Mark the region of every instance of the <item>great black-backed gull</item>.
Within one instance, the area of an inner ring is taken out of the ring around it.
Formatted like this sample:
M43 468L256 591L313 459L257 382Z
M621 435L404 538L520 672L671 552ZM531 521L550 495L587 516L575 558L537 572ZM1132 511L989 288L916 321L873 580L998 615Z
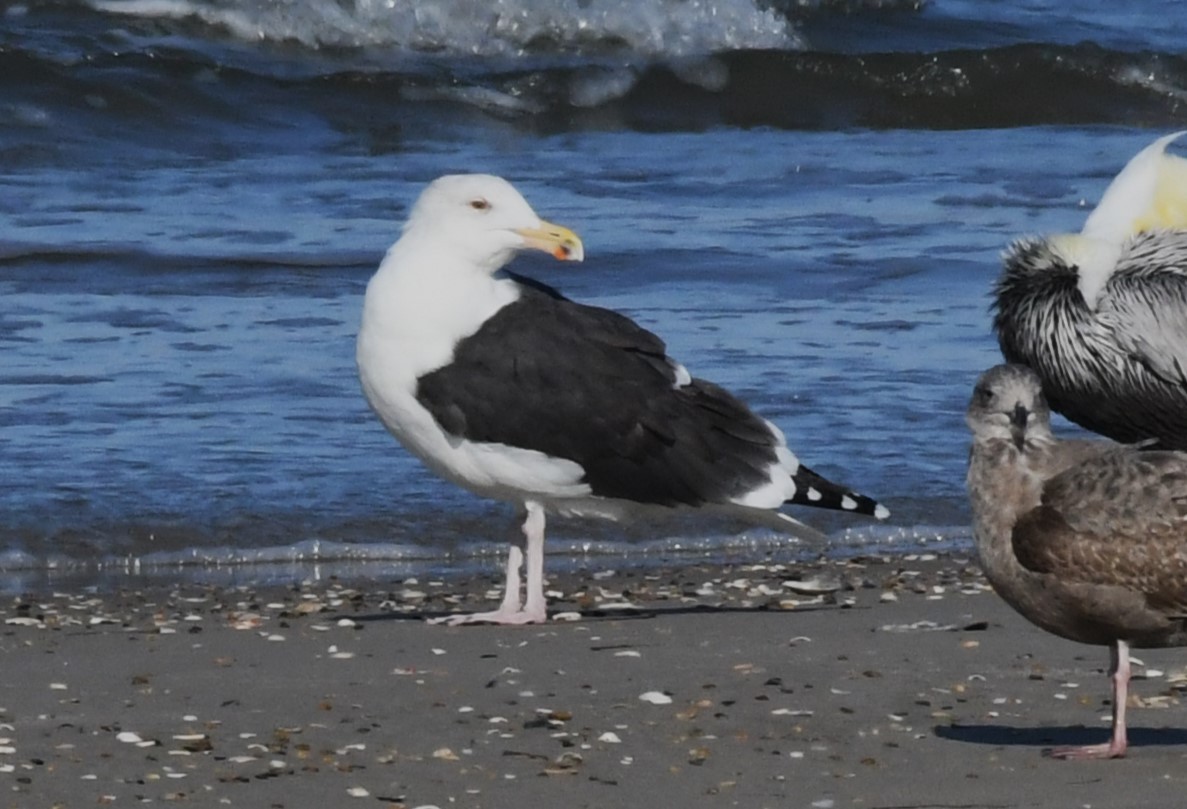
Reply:
M451 617L448 622L532 623L544 621L543 550L545 511L619 519L642 509L700 508L727 513L794 533L815 533L777 508L792 503L887 517L887 509L870 499L833 484L800 464L788 449L782 432L720 387L694 377L666 354L664 342L620 313L572 302L549 287L513 274L495 275L520 250L541 250L567 262L583 260L583 244L571 230L543 221L507 181L490 175L452 175L431 182L415 203L399 240L389 250L367 289L356 354L367 401L391 433L437 474L480 495L525 505L524 539L513 543L507 560L505 597L497 611ZM521 602L520 567L526 565L526 599Z
M1032 623L1065 639L1110 647L1113 719L1111 740L1107 744L1051 750L1060 758L1111 758L1124 756L1127 744L1125 712L1130 671L1129 648L1187 646L1187 453L1141 449L1108 441L1058 441L1051 432L1049 411L1036 373L1023 365L1002 365L985 372L977 383L966 417L973 436L967 482L973 512L975 542L987 578L1001 597Z
M1004 271L996 286L994 328L1006 361L1030 365L1039 375L1052 408L1088 429L1125 443L1154 438L1163 449L1187 449L1187 161L1165 150L1183 132L1162 137L1135 156L1110 185L1080 233L1025 239L1013 244L1004 257Z

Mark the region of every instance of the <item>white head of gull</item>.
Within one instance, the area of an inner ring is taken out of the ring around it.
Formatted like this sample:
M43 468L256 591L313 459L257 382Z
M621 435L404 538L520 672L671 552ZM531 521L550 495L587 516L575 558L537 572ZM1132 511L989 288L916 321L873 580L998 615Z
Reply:
M1113 721L1110 742L1091 746L1055 748L1050 754L1062 758L1112 758L1124 756L1127 748L1126 705L1130 672L1129 648L1187 646L1187 453L1147 450L1106 441L1059 440L1051 433L1050 416L1037 375L1024 365L1000 365L984 373L978 381L966 415L973 437L967 483L973 513L975 542L986 577L1005 602L1038 627L1068 640L1110 647Z
M829 482L797 462L780 431L716 385L692 377L683 366L666 355L663 341L617 312L575 303L545 285L499 270L520 250L539 250L565 261L583 260L583 244L571 230L542 220L508 182L490 175L445 176L431 183L416 201L399 240L390 249L368 287L356 352L364 395L385 426L409 450L440 476L482 496L524 505L523 539L511 543L503 602L496 611L446 617L447 623L532 623L547 620L542 578L545 512L619 519L643 511L695 508L726 513L802 535L820 535L778 509L788 502L886 517L884 506ZM526 568L526 594L521 594L521 567Z
M1080 233L1019 240L1005 254L1003 272L995 288L994 326L1004 358L1009 362L1029 365L1038 373L1052 408L1088 429L1125 443L1155 438L1163 448L1187 449L1187 276L1187 160L1166 151L1182 132L1162 137L1136 155L1108 187Z

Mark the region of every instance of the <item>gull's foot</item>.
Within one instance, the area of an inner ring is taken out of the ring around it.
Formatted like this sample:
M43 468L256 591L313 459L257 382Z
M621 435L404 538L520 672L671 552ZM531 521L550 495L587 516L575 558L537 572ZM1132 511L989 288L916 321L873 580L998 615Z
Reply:
M1106 744L1061 747L1053 748L1045 753L1050 757L1065 760L1083 760L1121 758L1126 755L1126 744L1116 744L1111 742Z
M547 615L545 610L509 609L501 609L487 612L452 615L429 619L427 623L454 626L470 624L521 625L547 622Z

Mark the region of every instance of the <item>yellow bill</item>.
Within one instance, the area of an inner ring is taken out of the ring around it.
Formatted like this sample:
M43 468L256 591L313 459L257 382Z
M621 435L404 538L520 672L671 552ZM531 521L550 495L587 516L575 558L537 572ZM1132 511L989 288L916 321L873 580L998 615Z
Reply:
M584 249L581 239L569 228L541 220L538 228L522 228L515 230L523 239L527 248L543 251L562 261L583 261Z

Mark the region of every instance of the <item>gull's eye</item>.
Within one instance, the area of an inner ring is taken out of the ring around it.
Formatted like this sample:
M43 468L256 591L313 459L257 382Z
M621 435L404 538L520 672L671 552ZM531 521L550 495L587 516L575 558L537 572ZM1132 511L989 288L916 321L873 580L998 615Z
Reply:
M491 207L489 202L483 198L477 198L470 201L469 206L476 210L483 211L487 210Z

